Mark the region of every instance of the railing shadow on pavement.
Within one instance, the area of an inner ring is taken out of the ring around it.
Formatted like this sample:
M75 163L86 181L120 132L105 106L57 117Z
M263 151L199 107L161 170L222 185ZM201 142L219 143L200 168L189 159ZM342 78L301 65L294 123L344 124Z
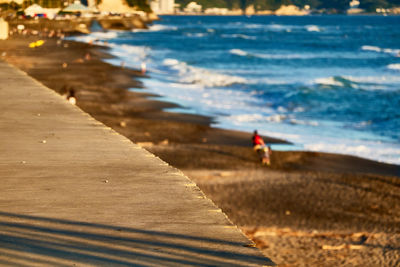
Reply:
M63 266L68 266L72 264L114 266L252 266L258 266L275 265L272 261L265 257L243 253L244 252L235 253L239 247L243 248L246 244L214 238L210 238L134 228L83 222L18 214L0 211L0 264L7 265L29 266L33 263L38 265ZM258 249L246 247L246 249Z

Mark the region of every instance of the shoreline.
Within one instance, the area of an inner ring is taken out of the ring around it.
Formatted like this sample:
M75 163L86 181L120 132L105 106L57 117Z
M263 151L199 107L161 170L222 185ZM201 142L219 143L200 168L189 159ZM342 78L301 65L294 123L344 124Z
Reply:
M168 163L180 169L200 187L204 193L222 209L234 223L253 239L261 250L274 261L282 264L334 266L343 263L343 255L349 255L344 263L372 266L371 261L383 266L400 260L399 242L400 194L400 166L382 163L345 155L314 152L274 151L272 157L272 166L268 168L261 166L251 146L251 133L227 130L210 127L212 118L188 114L182 114L163 111L164 108L177 106L170 103L147 98L154 95L145 92L130 92L129 87L142 88L142 84L134 77L143 77L139 71L108 64L102 60L111 57L107 52L107 48L89 44L34 36L14 36L9 40L0 42L0 58L21 69L48 87L61 94L67 88L75 88L77 99L77 105L96 119L153 153ZM368 238L359 244L363 249L324 249L328 245L332 247L359 243L363 234ZM44 39L44 45L33 49L28 47L29 42ZM326 265L325 258L334 258ZM393 247L389 252L385 252L385 247ZM267 138L267 142L280 141ZM332 257L332 251L338 254ZM312 248L305 251L304 247Z
M273 150L281 151L318 152L353 156L388 164L400 165L398 155L398 145L395 139L396 133L383 126L379 133L376 129L386 120L373 117L373 111L357 117L356 103L343 107L349 115L340 111L338 117L326 107L332 105L341 110L342 106L333 104L334 95L340 95L344 92L343 88L350 84L356 88L364 86L363 81L373 78L359 77L355 74L338 76L326 74L326 78L316 70L316 76L296 75L287 81L258 74L251 75L242 70L238 73L230 69L214 72L209 67L198 64L194 65L178 54L156 57L145 47L143 41L152 42L150 38L164 38L165 33L176 28L177 24L168 22L150 27L149 35L137 35L140 40L137 47L134 40L119 39L119 34L112 32L102 34L99 40L97 34L82 38L76 38L77 41L90 42L110 47L110 53L117 57L106 61L117 66L125 60L129 67L138 68L143 60L149 63L151 79L139 79L147 87L147 91L164 96L156 99L170 102L187 107L167 109L167 111L204 115L213 117L213 127L229 130L237 130L250 133L255 129L267 136L284 139L294 146L272 146ZM226 54L235 62L246 62L253 59L253 53L237 49L223 50L217 54L223 61ZM310 99L321 101L322 96L316 93L321 88L322 94L331 95L320 102L320 114L314 112L314 108ZM381 48L362 45L360 53L376 53ZM396 79L387 65L387 73L379 73L375 83L384 83L378 76L388 74L387 80ZM352 89L351 92L361 97L375 94L375 90L363 95L363 90L369 90L369 85L362 90ZM295 93L287 93L289 86L276 84L285 83L292 84L294 80ZM246 101L236 107L231 104L240 101L239 95L245 97ZM337 101L343 103L353 98L339 97ZM311 93L303 89L298 84L312 89ZM291 99L280 104L275 103L275 97L278 103L286 98ZM303 25L301 30L314 31ZM293 57L307 58L308 55L297 55ZM220 92L230 94L222 98ZM302 100L303 94L311 95ZM195 39L189 38L191 42L196 42L197 35ZM156 44L154 53L159 53ZM279 92L279 97L274 94L275 90ZM210 78L203 74L210 72ZM181 77L175 75L179 70ZM209 38L207 33L202 38ZM252 67L245 65L247 70ZM308 59L300 62L310 62ZM267 85L257 85L265 82ZM227 87L223 85L234 83ZM224 86L222 91L218 86ZM108 44L107 39L113 40ZM281 61L282 55L277 56ZM389 90L382 94L387 95ZM171 46L172 52L175 46Z

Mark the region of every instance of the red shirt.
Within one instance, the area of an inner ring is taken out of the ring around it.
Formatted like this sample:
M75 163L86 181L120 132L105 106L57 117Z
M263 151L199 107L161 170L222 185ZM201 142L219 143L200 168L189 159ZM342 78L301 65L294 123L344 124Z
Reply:
M252 139L253 145L253 146L258 145L264 145L264 142L262 138L258 135L254 135Z

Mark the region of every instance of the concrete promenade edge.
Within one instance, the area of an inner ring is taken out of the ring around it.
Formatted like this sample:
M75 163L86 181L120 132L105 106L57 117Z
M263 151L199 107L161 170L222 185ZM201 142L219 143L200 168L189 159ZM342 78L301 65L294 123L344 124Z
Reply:
M14 67L0 60L0 266L262 266L274 264L259 251L200 190L190 179L174 168L69 103L59 95Z

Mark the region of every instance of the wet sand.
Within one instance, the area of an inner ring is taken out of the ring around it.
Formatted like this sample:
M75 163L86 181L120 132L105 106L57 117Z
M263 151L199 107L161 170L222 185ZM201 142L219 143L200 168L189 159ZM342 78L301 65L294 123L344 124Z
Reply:
M311 152L273 152L271 168L260 165L250 143L251 133L224 130L210 127L213 118L165 112L164 108L176 106L161 100L153 100L155 96L147 93L145 88L140 92L129 92L127 88L141 88L142 84L134 77L143 77L139 71L113 66L101 61L109 56L106 48L92 45L35 36L14 36L6 41L0 41L0 58L18 67L45 85L61 94L71 87L76 93L78 106L98 120L109 126L181 170L198 184L201 189L250 237L254 240L266 255L282 266L396 266L400 261L400 166L385 164L350 156ZM28 44L40 39L46 40L43 46L29 49ZM285 141L265 137L267 142L277 143Z

